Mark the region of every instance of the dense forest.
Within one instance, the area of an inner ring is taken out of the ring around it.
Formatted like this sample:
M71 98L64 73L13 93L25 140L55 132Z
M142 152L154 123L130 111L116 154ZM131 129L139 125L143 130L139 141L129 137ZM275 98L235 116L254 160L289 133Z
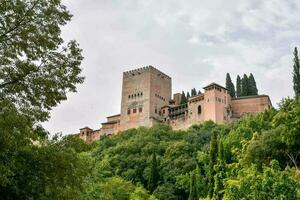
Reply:
M196 124L184 131L174 131L168 125L158 124L150 128L131 129L110 137L103 137L95 143L87 144L76 135L62 136L58 134L53 136L39 124L49 119L51 109L66 99L69 92L76 92L76 86L85 80L81 75L82 52L75 40L65 43L61 37L61 26L65 25L72 17L60 0L38 1L4 0L0 7L0 183L0 199L8 200L23 199L90 199L113 200L163 200L234 199L300 199L300 174L299 170L300 142L300 68L297 47L294 51L293 80L294 98L286 98L280 102L278 109L270 109L258 114L246 115L236 122L225 124L216 124L210 121L200 124ZM194 88L191 95L198 93Z

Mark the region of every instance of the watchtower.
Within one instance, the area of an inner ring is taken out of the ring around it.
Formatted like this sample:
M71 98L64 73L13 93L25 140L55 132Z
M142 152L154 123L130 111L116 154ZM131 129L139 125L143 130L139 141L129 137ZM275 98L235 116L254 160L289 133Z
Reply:
M171 78L167 75L162 72L151 66L148 66L128 71L123 73L122 95L121 104L120 130L125 130L131 128L136 128L141 126L150 127L155 123L162 121L161 107L168 105L171 98L171 92L172 88L171 82Z

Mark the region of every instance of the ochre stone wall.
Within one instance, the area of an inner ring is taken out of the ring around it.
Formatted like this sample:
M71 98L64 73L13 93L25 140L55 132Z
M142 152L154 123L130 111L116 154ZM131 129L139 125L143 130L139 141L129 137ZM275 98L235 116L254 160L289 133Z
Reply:
M272 107L271 100L270 102L269 96L265 95L258 95L260 96L256 96L244 97L232 99L231 104L233 115L240 116L241 116L246 113L252 113L263 112L263 111Z
M162 106L168 105L169 101L171 98L171 78L158 70L151 66L141 68L123 73L122 97L121 104L120 131L125 130L130 128L134 128L142 126L149 127L155 123L163 120L159 113Z

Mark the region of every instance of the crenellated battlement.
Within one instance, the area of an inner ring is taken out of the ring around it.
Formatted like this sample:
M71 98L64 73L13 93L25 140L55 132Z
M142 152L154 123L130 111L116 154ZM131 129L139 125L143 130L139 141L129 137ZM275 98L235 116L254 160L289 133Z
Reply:
M171 77L170 77L164 73L154 67L150 65L148 66L147 66L131 70L123 72L123 76L125 77L129 77L142 74L142 73L154 71L154 72L158 73L158 75L164 78L166 78L170 80L171 80Z

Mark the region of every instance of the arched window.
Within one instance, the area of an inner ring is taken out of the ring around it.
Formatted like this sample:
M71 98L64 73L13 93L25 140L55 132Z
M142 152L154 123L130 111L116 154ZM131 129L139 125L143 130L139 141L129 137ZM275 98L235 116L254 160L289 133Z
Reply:
M198 114L201 114L202 110L201 105L199 105L198 108Z

